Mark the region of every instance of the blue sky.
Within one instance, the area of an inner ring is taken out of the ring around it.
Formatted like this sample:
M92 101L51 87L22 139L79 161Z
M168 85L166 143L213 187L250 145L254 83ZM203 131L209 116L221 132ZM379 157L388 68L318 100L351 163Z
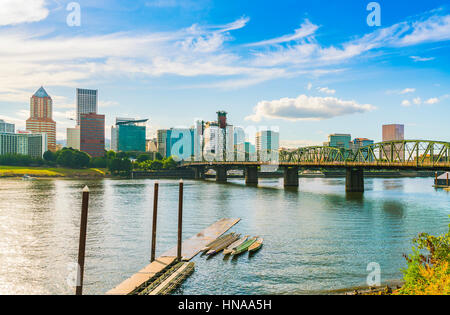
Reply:
M73 125L75 91L77 87L99 89L100 113L106 114L108 127L116 117L150 118L150 136L156 129L192 125L196 118L215 120L215 112L222 109L229 112L229 120L233 125L280 128L282 145L293 147L323 143L329 133L351 133L353 137L365 137L381 141L381 125L387 123L404 123L406 138L450 141L448 120L450 108L450 8L445 1L377 1L381 8L381 26L368 26L367 21L369 1L218 1L206 0L78 1L81 9L81 25L72 27L67 24L67 5L72 1L52 0L2 0L0 14L0 118L15 122L18 128L24 128L29 111L29 98L42 84L53 98L59 139L65 139L65 129Z

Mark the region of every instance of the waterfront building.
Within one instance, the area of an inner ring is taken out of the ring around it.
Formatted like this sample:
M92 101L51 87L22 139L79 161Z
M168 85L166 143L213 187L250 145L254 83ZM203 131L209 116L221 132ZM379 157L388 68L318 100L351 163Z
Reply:
M382 140L383 142L387 141L391 141L404 140L404 125L400 124L390 124L382 126ZM405 156L404 147L403 143L399 143L395 145L396 149L399 152L399 156L395 155L394 157L394 152L391 152L391 148L385 146L386 155L390 157L390 159L395 159L399 157L402 162ZM383 157L385 153L381 152Z
M238 159L239 158L243 156L243 159L237 160L237 161L241 162L243 161L247 162L252 161L257 161L256 146L249 142L243 142L245 143L240 143L236 145L237 151L242 155L238 155Z
M153 153L154 153L158 152L157 147L157 139L147 139L146 142L146 152Z
M30 118L26 122L26 130L35 133L46 133L48 140L48 149L52 151L56 151L56 122L52 119L53 110L52 106L53 106L51 97L50 97L42 86L31 98L30 103Z
M195 122L194 131L194 157L195 161L202 161L203 144L204 132L204 122L202 121L197 121Z
M355 154L360 148L374 144L374 141L366 138L355 138L352 143L351 145L351 149ZM369 153L368 148L363 148L365 149L362 149L363 156L367 159L367 157ZM372 160L373 159L369 160L372 161Z
M158 151L163 158L166 158L167 156L166 144L167 142L167 129L160 129L162 130L157 130L157 147Z
M43 157L43 154L48 150L47 135L46 133L21 132L19 133L0 133L0 155L9 154L17 154L26 155L37 158L39 157Z
M351 139L351 135L349 134L330 134L328 138L328 146L336 148L344 149L349 150L350 148Z
M207 160L226 161L235 161L234 130L234 126L227 124L227 113L224 111L217 112L218 117L217 121L213 121L205 123L205 126L203 138L204 143L203 146L203 155Z
M244 129L241 127L235 127L234 130L234 147L235 151L236 161L245 161L247 151L245 151L245 142L245 138L246 138Z
M194 155L194 140L195 130L186 128L172 128L167 130L166 137L166 156L169 157L171 156L180 160L188 161L192 159Z
M261 131L256 133L256 150L259 161L267 162L268 161L278 161L279 151L279 133L271 130Z
M116 118L116 126L112 130L112 139L114 136L114 145L112 142L112 147L114 147L115 151L126 152L136 151L137 152L146 152L146 124L149 119L138 120L132 119Z
M80 126L77 126L73 128L67 128L67 142L66 146L69 148L74 148L72 149L80 150Z
M100 115L93 113L87 114L80 114L80 151L86 152L92 157L103 157L105 154L105 115Z
M13 124L8 123L3 120L0 119L0 133L14 133L15 131L15 125Z
M77 88L76 91L76 101L77 121L77 125L80 125L81 118L81 114L88 114L92 113L97 114L98 108L98 90L83 89Z

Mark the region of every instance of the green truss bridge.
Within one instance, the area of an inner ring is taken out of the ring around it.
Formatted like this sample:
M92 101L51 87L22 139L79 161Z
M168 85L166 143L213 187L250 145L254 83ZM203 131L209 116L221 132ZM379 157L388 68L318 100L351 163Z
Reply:
M270 162L246 159L242 161L219 161L215 160L189 161L182 162L181 167L189 167L195 169L197 178L202 178L205 171L213 168L216 172L216 181L221 182L227 182L227 171L231 169L245 169L246 184L253 185L258 183L258 167L262 165L276 165L284 170L284 187L298 187L299 183L298 176L299 169L305 169L312 170L337 168L346 169L346 191L351 192L364 192L364 180L363 171L376 169L411 170L450 171L450 142L423 140L397 140L378 143L352 150L321 146L304 147L293 150L283 150L275 154L277 158Z

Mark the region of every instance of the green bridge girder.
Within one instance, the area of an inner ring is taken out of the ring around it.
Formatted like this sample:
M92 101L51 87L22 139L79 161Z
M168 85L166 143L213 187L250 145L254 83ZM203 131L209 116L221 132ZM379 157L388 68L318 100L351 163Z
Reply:
M312 163L321 164L355 162L362 164L372 165L378 163L387 163L392 165L405 166L427 167L437 165L448 165L450 162L450 142L426 140L397 140L377 143L358 148L357 150L352 150L323 146L310 146L288 151L280 151L279 159L280 163Z

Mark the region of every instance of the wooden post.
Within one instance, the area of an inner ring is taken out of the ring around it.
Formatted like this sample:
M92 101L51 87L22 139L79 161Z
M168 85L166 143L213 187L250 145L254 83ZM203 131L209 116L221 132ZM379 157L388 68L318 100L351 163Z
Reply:
M177 256L177 260L180 261L182 260L182 228L183 208L183 180L180 180L179 187L179 202L178 223L178 235Z
M79 243L78 262L78 271L77 278L76 295L82 295L83 287L84 268L85 258L85 251L87 228L88 211L89 203L89 189L87 185L83 190L82 201L82 209L81 214L80 233Z
M437 182L438 180L437 179L438 175L437 177L437 172L435 172L435 186L437 186Z
M157 232L156 234L157 226L157 213L158 203L159 183L155 181L154 190L154 194L153 213L153 217L152 234L151 255L151 261L152 263L155 259L156 243L156 238Z
M446 182L447 188L449 185L449 172L447 172L447 177Z

